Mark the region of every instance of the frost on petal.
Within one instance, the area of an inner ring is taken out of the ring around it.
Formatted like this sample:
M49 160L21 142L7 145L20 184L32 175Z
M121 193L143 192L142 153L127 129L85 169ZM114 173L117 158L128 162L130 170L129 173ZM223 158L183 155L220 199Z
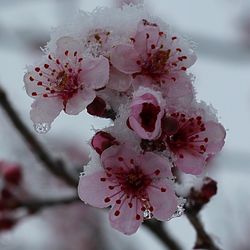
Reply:
M177 159L175 163L178 168L185 173L195 175L201 175L204 170L204 168L206 164L206 157L203 155L199 155L198 153L194 154L192 154L192 152L182 150L178 152Z
M135 73L140 71L141 67L137 64L137 62L139 59L139 55L135 49L134 50L133 46L126 44L122 44L124 45L119 45L113 48L111 52L111 58L110 58L112 65L120 71L124 73L129 74Z
M91 89L84 88L83 90L79 90L77 94L76 94L71 98L68 101L65 108L65 112L68 114L72 115L76 115L78 114L88 106L94 99L96 95L95 93L96 92Z
M119 71L113 67L111 67L110 70L110 76L109 81L107 85L107 87L108 87L114 90L121 92L127 91L131 85L131 83L132 79L130 75L125 74Z
M104 87L108 81L109 77L109 64L108 59L102 56L101 56L97 58L89 58L85 60L83 60L82 65L83 69L80 75L80 78L83 83L88 87L94 89L98 89Z
M43 97L39 97L41 98L36 99L31 106L30 116L32 121L36 124L37 123L46 123L51 124L58 115L59 115L63 108L63 104L61 100L57 98Z
M99 171L89 174L80 177L80 179L78 187L78 194L81 200L91 205L96 207L103 208L108 207L111 203L104 198L106 198L110 195L110 191L108 187L113 184L108 179L104 170L100 169Z
M206 125L206 131L200 133L200 136L208 138L208 143L206 149L206 153L208 154L212 154L212 155L217 153L221 150L224 145L225 141L226 132L224 128L221 124L212 121L208 121L205 125Z
M168 184L166 180L160 180L156 182L155 181L154 186L149 186L147 190L150 202L153 208L153 214L156 219L164 221L170 219L176 210L178 202L177 203L177 198L172 188Z
M121 204L116 204L114 205L109 213L109 218L111 226L117 230L127 235L130 235L136 232L141 224L143 220L143 212L139 209L137 208L141 207L136 203L136 199L135 198L132 202L127 199Z

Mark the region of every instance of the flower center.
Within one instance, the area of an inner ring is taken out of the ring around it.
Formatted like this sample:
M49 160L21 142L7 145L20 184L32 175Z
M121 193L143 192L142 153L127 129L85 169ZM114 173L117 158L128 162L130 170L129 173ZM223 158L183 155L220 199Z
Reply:
M168 74L168 70L166 69L165 68L168 60L170 56L170 50L158 50L152 55L149 54L148 58L144 65L142 67L142 72L146 74L152 75L157 77L160 74Z
M66 101L72 97L72 96L78 92L78 89L82 86L79 86L78 82L77 75L72 75L68 74L64 71L62 71L58 73L57 80L57 85L55 86L55 90L60 93L58 93L61 98Z
M160 112L160 107L158 106L156 106L151 103L143 103L143 105L142 110L140 114L141 122L142 127L147 131L151 132L154 131L158 113Z

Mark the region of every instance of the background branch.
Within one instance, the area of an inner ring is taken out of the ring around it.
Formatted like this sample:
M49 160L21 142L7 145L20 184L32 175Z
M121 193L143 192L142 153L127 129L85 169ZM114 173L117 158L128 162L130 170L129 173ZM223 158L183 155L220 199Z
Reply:
M76 186L78 182L78 180L71 175L70 174L67 170L62 161L55 161L44 148L42 145L25 125L20 118L8 99L6 94L2 88L0 86L0 104L12 123L12 124L23 138L29 147L30 149L34 154L44 165L51 173L65 181L65 182L71 186Z
M162 222L154 220L148 220L143 223L143 224L146 228L152 232L157 235L157 236L166 247L171 250L180 250L182 249L178 243L175 239L173 239L163 227L164 224Z

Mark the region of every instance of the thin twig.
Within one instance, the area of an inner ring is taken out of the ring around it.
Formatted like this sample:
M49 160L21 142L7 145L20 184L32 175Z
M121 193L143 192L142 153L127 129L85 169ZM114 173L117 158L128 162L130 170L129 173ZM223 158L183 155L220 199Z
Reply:
M159 221L154 220L148 221L150 220L146 221L143 224L146 228L156 235L167 248L167 249L174 250L180 250L182 249L178 243L173 237L168 234L166 230L164 230L163 225L163 223Z
M201 221L199 217L199 214L191 209L186 209L185 213L188 219L193 226L197 234L196 247L199 248L210 250L220 250L220 249L214 242L210 235L206 232L202 222Z
M44 165L49 171L66 182L68 184L72 186L76 186L77 184L77 180L71 176L61 161L59 165L49 154L44 148L42 145L25 125L22 121L17 113L9 101L6 94L2 88L0 86L0 104L8 116L13 125L29 146L30 149L34 154Z
M19 207L25 208L33 212L33 213L36 212L40 211L40 210L48 207L52 207L56 206L63 205L71 204L75 202L80 201L78 197L79 196L71 196L73 197L69 197L58 199L46 199L38 200L34 199L34 200L21 201Z

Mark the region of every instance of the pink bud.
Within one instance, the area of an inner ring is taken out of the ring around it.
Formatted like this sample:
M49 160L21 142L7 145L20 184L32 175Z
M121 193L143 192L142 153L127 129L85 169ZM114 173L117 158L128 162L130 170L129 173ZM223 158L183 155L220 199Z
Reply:
M113 136L110 136L112 135L108 133L103 131L100 131L96 133L92 139L91 144L93 148L94 148L97 153L101 155L104 150L112 146L113 145L117 145L119 144Z
M90 103L87 107L87 112L92 115L102 117L105 115L106 108L106 104L104 100L101 98L97 96L97 98L96 96L92 103Z

